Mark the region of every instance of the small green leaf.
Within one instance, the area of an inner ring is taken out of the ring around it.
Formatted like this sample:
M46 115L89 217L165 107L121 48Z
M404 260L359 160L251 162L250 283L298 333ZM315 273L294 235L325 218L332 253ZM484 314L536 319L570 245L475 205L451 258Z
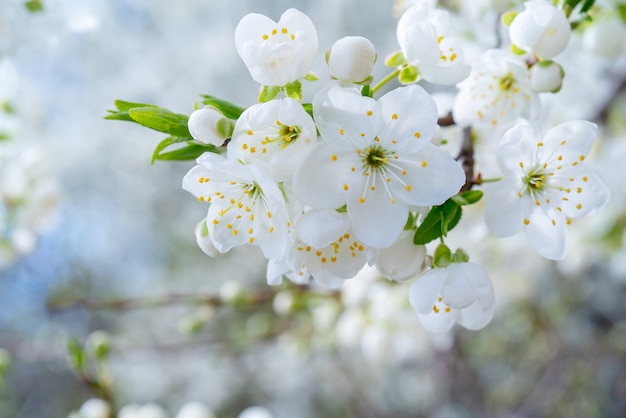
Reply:
M385 65L389 67L398 67L403 65L406 64L406 59L402 52L401 51L397 51L387 56L385 60Z
M143 126L153 129L157 131L167 133L176 136L191 137L188 128L188 116L181 114L174 113L166 109L155 107L141 107L137 108L131 108L128 112L132 119Z
M79 342L75 337L70 337L67 341L67 350L69 358L70 364L75 370L79 371L83 369L84 365L84 359L85 357L83 348Z
M462 215L462 208L452 199L450 199L442 205L432 207L430 211L418 227L414 236L414 243L417 245L424 245L436 239L447 236L445 235L456 226L460 220Z
M225 117L236 120L246 109L227 101L218 98L210 95L201 95L204 99L202 104L213 106L219 110L223 113Z
M405 65L401 70L398 77L400 83L405 84L410 84L416 82L419 76L419 72L417 67L410 65Z
M110 110L108 111L110 114L105 116L104 119L111 120L117 120L135 122L130 116L128 112L129 111L124 111L118 112Z
M287 84L285 87L285 91L287 96L296 100L301 101L303 97L302 89L302 85L300 81L297 80Z
M626 4L619 4L617 7L619 15L622 21L622 22L626 24Z
M176 137L170 136L161 141L157 146L153 152L151 160L152 165L158 157L161 152L170 145L190 140L190 138L182 137Z
M259 97L259 102L264 103L269 101L272 100L277 97L281 90L281 87L277 86L263 86L260 92Z
M585 13L590 10L593 6L595 2L595 0L587 0L583 2L582 3L582 7L581 5L580 13Z
M40 12L44 10L44 8L43 4L41 0L30 0L26 2L25 1L24 6L27 8L29 12Z
M207 152L216 152L216 148L211 145L201 145L191 141L189 141L186 146L175 150L159 154L156 158L157 160L166 161L177 161L194 160L204 153Z
M482 198L483 194L482 190L469 190L454 196L451 198L460 206L473 204L477 202Z
M133 108L140 107L159 107L154 105L142 103L125 101L119 99L114 101L114 103L116 107L119 111L127 111Z
M1 107L2 111L6 113L7 114L14 114L15 112L15 110L13 106L10 102L6 101L2 103Z
M305 103L302 105L305 111L313 118L313 105L310 103Z
M3 141L8 140L12 138L9 134L4 132L0 132L0 141Z

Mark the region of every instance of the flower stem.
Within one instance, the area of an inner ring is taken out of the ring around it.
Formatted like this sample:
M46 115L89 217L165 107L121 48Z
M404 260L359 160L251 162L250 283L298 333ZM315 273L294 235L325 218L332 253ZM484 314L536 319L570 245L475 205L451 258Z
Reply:
M485 183L492 183L497 182L503 179L503 177L495 177L493 178L486 178L488 179L482 178L480 180L480 184Z
M400 69L398 68L392 72L382 79L374 86L371 89L371 95L372 95L381 88L387 83L396 77L400 73Z

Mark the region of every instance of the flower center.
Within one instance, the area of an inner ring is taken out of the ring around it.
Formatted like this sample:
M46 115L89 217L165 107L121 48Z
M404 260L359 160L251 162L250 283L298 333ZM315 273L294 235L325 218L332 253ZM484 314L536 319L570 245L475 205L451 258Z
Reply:
M527 190L532 194L539 193L546 188L546 182L547 178L543 171L537 170L531 170L524 178L523 180L527 187Z
M502 91L509 91L516 82L516 80L513 76L511 72L510 71L507 75L499 80L499 85Z
M280 129L279 130L279 134L282 139L287 143L297 140L301 132L301 130L299 126L292 126L282 125Z
M388 152L378 145L374 145L366 149L364 154L362 158L363 165L366 170L371 169L376 171L380 171L389 161Z

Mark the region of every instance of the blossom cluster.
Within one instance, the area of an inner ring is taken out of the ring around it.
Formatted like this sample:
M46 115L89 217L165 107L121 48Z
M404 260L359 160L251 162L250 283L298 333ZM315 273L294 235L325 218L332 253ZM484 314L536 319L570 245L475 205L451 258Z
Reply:
M541 95L558 93L566 72L555 60L568 45L576 18L586 15L589 2L567 2L567 7L557 7L545 0L530 0L523 11L503 14L513 50L487 49L471 60L459 33L455 32L450 12L421 0L406 9L399 20L396 32L399 50L387 55L385 63L393 71L375 85L373 72L377 57L374 45L365 37L349 36L338 40L326 53L329 83L322 84L308 104L303 98L302 83L319 81L311 71L319 49L317 30L310 18L296 9L288 9L277 22L257 13L243 17L235 32L235 45L252 78L260 84L258 103L234 113L228 102L212 101L189 116L188 131L195 141L208 149L184 178L182 187L208 206L207 214L196 227L196 240L204 252L212 257L242 245L257 246L268 261L267 282L274 286L287 278L296 284L314 283L336 289L367 265L374 266L390 281L412 281L408 299L427 330L447 332L456 322L469 329L482 329L495 313L494 291L488 273L461 248L453 252L444 242L449 232L459 223L463 206L474 204L485 194L485 224L495 237L508 237L524 230L531 248L548 259L565 258L565 230L572 220L594 213L605 205L610 194L602 181L584 164L597 135L597 125L583 120L566 121L540 134ZM443 146L442 108L427 90L416 83L422 81L458 88L448 118L463 129L461 153L455 159ZM494 147L499 177L483 179L473 161L486 161L473 146L477 136ZM397 78L400 86L374 97L388 83ZM428 243L440 240L436 248Z

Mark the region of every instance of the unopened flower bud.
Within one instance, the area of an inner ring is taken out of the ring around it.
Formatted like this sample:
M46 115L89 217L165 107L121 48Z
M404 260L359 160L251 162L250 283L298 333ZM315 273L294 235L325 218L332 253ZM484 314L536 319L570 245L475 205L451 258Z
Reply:
M525 3L526 9L515 17L509 28L509 32L512 43L519 48L537 55L542 58L551 58L561 53L566 47L569 41L571 33L570 23L562 10L558 9L549 2L545 0L532 0Z
M93 398L86 401L81 407L79 411L80 416L84 418L109 418L111 411L110 407L106 401L97 398Z
M376 54L374 46L368 39L358 36L350 36L337 40L327 54L326 59L332 77L341 81L345 81L358 84L369 84L372 79L371 75L376 58Z
M551 92L555 93L560 90L564 76L563 68L558 64L553 61L541 61L532 66L529 72L531 88L538 93L547 92Z
M611 20L601 21L595 23L586 29L583 36L583 46L596 55L607 58L617 58L622 53L626 39L626 31L622 24L616 18Z
M190 116L188 122L188 128L195 141L204 144L211 144L216 146L220 146L224 143L225 139L229 137L232 132L233 122L227 119L217 108L210 106L206 106L195 111Z
M89 335L85 343L86 348L87 348L93 353L95 357L99 359L103 359L107 357L110 352L111 348L111 344L110 335L103 331L95 331Z
M176 418L214 418L215 416L213 412L207 407L203 404L198 402L191 402L184 405L180 410L176 416Z

